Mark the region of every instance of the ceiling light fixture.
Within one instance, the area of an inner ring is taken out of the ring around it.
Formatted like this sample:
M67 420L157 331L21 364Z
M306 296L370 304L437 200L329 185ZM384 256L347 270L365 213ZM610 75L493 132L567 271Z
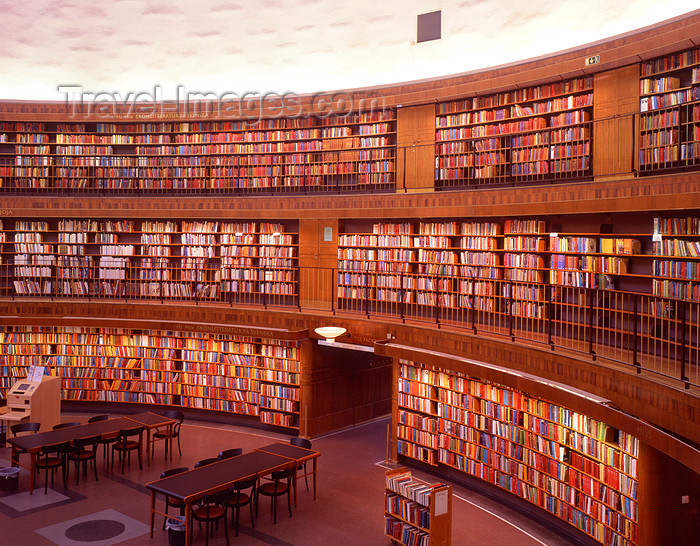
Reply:
M328 326L326 327L319 327L314 329L315 333L323 337L329 343L333 343L336 338L346 333L347 331L346 329L341 327Z

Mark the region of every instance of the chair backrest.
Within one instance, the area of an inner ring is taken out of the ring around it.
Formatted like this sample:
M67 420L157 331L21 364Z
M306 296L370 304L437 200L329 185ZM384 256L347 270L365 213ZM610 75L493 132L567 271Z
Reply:
M88 423L92 423L101 421L108 420L110 416L106 414L102 414L104 415L98 415L91 417L88 419Z
M79 426L82 424L79 422L70 422L68 423L61 423L53 426L53 430L57 430L65 428L76 427L74 426Z
M290 444L295 446L302 447L307 449L311 449L312 444L310 440L304 438L296 437L291 437L290 440Z
M230 449L224 450L219 453L218 458L220 460L222 460L230 458L241 455L243 451L242 448L234 448Z
M24 422L22 423L14 424L9 427L14 437L21 433L29 432L30 433L35 433L39 431L41 424L37 422Z
M67 441L63 443L46 446L42 446L40 453L42 455L61 454L65 453L70 450L71 446L71 441Z
M256 477L243 480L234 483L233 487L235 491L239 491L248 489L256 486L258 478Z
M75 439L73 443L75 447L80 448L91 446L93 450L94 450L101 439L101 435L98 434L93 436Z
M180 467L178 468L169 469L167 470L162 472L160 476L161 479L188 471L190 469L186 467Z
M278 471L272 472L271 475L272 479L277 482L291 479L296 468L292 467Z
M226 489L226 490L215 493L202 496L201 502L200 506L205 505L224 505L228 500L230 498L232 493L232 489Z
M194 468L199 468L219 461L218 457L214 457L216 458L209 458L203 459L195 463Z
M120 439L123 440L137 436L139 437L139 443L141 440L142 434L145 429L144 425L127 429L121 429L119 432Z
M180 411L176 410L168 410L163 413L164 416L168 418L176 420L178 425L182 423L184 420L184 413Z

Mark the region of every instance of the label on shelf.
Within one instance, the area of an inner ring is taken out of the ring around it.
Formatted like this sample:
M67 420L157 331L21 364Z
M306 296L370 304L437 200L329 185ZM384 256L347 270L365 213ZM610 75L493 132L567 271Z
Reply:
M435 501L435 516L439 516L448 512L448 500L449 496L447 490L446 490L436 492L434 497Z

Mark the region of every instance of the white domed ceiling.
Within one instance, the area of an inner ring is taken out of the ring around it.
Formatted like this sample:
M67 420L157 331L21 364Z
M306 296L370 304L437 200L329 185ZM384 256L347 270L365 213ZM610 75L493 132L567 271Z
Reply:
M164 98L178 97L178 89L219 96L225 93L302 93L388 84L460 73L547 54L629 32L697 9L697 0L627 0L615 2L608 0L447 0L440 2L420 0L256 0L178 0L112 0L108 2L72 0L35 0L28 2L1 0L0 99L35 100L65 100L67 86L75 93L155 93ZM416 43L417 15L441 10L441 39Z

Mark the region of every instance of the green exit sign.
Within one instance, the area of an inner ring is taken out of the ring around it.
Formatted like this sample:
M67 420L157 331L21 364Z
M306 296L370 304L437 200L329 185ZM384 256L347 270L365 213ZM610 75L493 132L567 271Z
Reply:
M585 66L588 66L600 63L600 57L599 55L596 55L588 57L585 60Z

